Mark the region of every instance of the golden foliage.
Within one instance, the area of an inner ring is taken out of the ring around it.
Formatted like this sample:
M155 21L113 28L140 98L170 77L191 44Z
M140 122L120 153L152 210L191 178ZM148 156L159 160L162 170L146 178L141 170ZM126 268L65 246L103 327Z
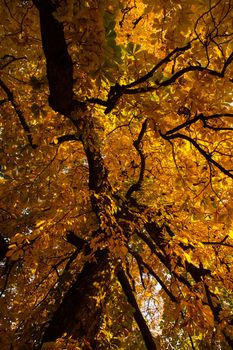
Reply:
M95 335L78 336L74 323L79 324L81 317L70 323L70 333L66 331L54 340L45 342L42 348L92 349L94 340L98 349L142 349L150 341L142 330L145 324L137 319L140 310L146 320L158 349L201 349L208 345L212 349L229 349L232 344L232 288L233 208L232 165L233 97L232 93L233 59L233 4L231 0L206 1L124 0L77 0L47 1L48 9L43 12L44 1L4 0L1 5L0 48L1 52L0 63L0 145L0 205L1 259L0 344L2 349L34 349L42 339L45 321L53 319L55 312L84 269L92 268L101 256L101 252L108 252L109 259L108 274L104 267L91 275L93 290L99 290L92 297L90 316L94 305L100 314ZM63 96L69 88L63 85L62 74L68 70L64 57L71 58L74 81L69 81L74 98L71 102L73 110L61 111L51 103L52 88L57 88ZM67 231L74 232L84 243L76 255L77 244L68 240ZM124 270L129 282L129 292L118 279L119 268ZM55 51L62 34L64 35L65 52ZM48 23L43 19L46 11L53 20ZM137 295L138 312L133 305L133 295ZM60 78L61 82L54 85L51 76ZM53 32L54 22L63 31ZM87 326L89 314L81 320ZM45 37L50 41L50 48L46 48Z

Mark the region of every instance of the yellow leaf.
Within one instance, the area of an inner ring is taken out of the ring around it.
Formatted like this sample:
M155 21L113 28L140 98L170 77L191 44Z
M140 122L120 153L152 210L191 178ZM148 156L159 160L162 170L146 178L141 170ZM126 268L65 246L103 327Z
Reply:
M36 227L40 227L42 224L46 222L46 220L41 220L36 223Z
M232 240L233 238L233 230L230 229L228 233L228 235Z
M190 254L189 254L185 252L184 251L184 255L187 262L188 260L189 264L191 262L191 258Z

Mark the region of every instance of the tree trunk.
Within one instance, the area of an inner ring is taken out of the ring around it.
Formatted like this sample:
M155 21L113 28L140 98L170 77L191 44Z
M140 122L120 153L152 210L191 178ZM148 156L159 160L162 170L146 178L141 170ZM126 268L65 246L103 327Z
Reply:
M68 291L64 297L62 302L54 314L46 329L42 339L42 343L55 341L66 333L66 336L74 339L78 339L82 344L86 344L86 348L92 348L101 323L101 317L104 300L110 281L110 263L108 255L108 251L105 249L95 253L95 259L89 262L86 262L83 268L72 287Z

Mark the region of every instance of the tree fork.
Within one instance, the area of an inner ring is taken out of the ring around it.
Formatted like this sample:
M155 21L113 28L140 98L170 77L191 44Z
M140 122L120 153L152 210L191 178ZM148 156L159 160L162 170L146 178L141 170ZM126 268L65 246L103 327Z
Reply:
M41 28L42 44L46 60L47 68L47 74L50 92L49 101L49 105L55 111L61 113L72 121L79 134L78 138L82 143L87 159L89 167L89 188L91 191L91 196L92 208L98 218L103 209L103 206L108 205L105 201L100 206L94 193L100 193L111 192L111 188L107 179L107 172L104 166L103 161L99 147L98 139L95 133L91 114L90 116L85 106L81 106L81 114L76 110L73 99L73 64L67 49L67 46L64 35L63 26L53 15L57 7L50 1L41 0L43 1L33 0L34 3L39 11ZM46 328L41 330L42 336L40 347L43 343L55 341L66 333L68 337L82 341L94 346L94 341L99 329L101 311L106 291L108 287L111 275L111 269L108 249L97 250L93 255L90 254L90 261L86 261L81 272L77 276L76 280L66 293L53 314Z

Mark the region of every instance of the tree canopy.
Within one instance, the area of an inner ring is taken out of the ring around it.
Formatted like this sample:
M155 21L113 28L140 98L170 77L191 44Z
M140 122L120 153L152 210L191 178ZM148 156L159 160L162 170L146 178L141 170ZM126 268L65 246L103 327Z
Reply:
M233 0L85 0L1 0L0 57L0 259L0 344L2 350L63 349L144 349L151 350L180 349L233 349L232 251L233 245L233 84Z

